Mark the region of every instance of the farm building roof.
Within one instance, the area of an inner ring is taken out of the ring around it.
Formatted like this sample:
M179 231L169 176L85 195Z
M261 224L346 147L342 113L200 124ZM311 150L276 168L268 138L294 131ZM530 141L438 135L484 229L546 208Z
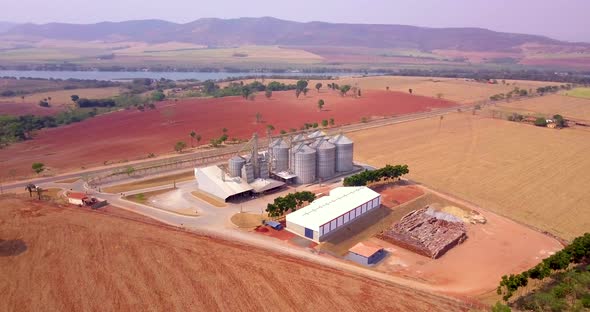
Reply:
M384 249L381 247L368 242L360 242L348 250L351 252L360 255L364 257L370 257L382 249Z
M363 185L359 187L339 187L330 191L329 196L325 196L317 199L307 206L287 215L287 221L295 223L315 231L319 231L319 227L352 210L380 196L380 194Z
M71 192L67 194L68 199L69 198L76 199L84 199L88 197L88 195L84 193L76 192Z
M195 168L195 176L200 189L217 197L225 200L231 196L253 190L253 188L244 180L240 177L230 177L217 166L209 166L211 167Z

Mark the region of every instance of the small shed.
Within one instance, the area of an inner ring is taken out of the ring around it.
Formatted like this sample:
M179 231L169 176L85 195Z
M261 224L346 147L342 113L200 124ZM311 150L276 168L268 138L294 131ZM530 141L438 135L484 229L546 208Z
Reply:
M67 199L70 204L82 206L86 204L84 203L89 200L88 196L85 193L71 192L67 194Z
M283 225L279 222L275 221L265 221L265 225L267 225L278 231L279 231L283 229Z
M368 266L373 265L377 263L384 258L386 254L385 250L381 247L367 242L360 242L356 244L356 245L349 249L348 259L363 265Z

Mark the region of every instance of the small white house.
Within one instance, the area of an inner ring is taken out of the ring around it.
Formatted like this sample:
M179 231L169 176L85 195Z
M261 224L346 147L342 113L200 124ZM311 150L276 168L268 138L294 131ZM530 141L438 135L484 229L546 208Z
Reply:
M365 214L381 205L381 195L367 187L339 187L330 191L329 196L325 196L317 199L309 205L286 216L286 229L293 233L317 242L323 241L327 236L332 234L361 217Z

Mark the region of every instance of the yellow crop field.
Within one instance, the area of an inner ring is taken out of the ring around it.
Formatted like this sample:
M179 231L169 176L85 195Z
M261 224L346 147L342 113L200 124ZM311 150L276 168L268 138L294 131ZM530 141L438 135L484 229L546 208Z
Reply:
M355 160L377 166L388 164L409 164L410 178L444 192L456 195L490 210L547 231L566 239L571 239L590 229L590 180L590 143L587 132L574 129L557 130L477 116L467 113L456 113L445 116L441 123L439 117L351 133L350 137L355 141Z
M567 117L579 119L590 120L590 99L587 99L556 94L547 96L533 98L521 101L505 103L505 102L499 104L498 106L516 111L522 111L539 113L548 116L559 114Z
M33 103L37 103L42 100L51 97L50 104L58 106L74 104L71 99L71 95L77 95L81 98L88 98L92 99L107 98L118 95L122 92L119 87L110 87L106 88L89 88L83 89L63 90L43 92L25 95L24 100L20 96L4 98L0 99L0 102L20 103L22 102Z

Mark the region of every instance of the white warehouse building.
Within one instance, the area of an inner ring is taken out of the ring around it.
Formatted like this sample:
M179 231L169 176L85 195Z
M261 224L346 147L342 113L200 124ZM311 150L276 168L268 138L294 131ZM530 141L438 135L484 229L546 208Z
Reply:
M329 196L325 196L316 200L309 205L286 216L286 229L298 235L312 240L316 242L321 242L329 235L333 234L341 228L349 224L370 211L380 206L381 202L381 195L367 187L339 187L331 190Z

